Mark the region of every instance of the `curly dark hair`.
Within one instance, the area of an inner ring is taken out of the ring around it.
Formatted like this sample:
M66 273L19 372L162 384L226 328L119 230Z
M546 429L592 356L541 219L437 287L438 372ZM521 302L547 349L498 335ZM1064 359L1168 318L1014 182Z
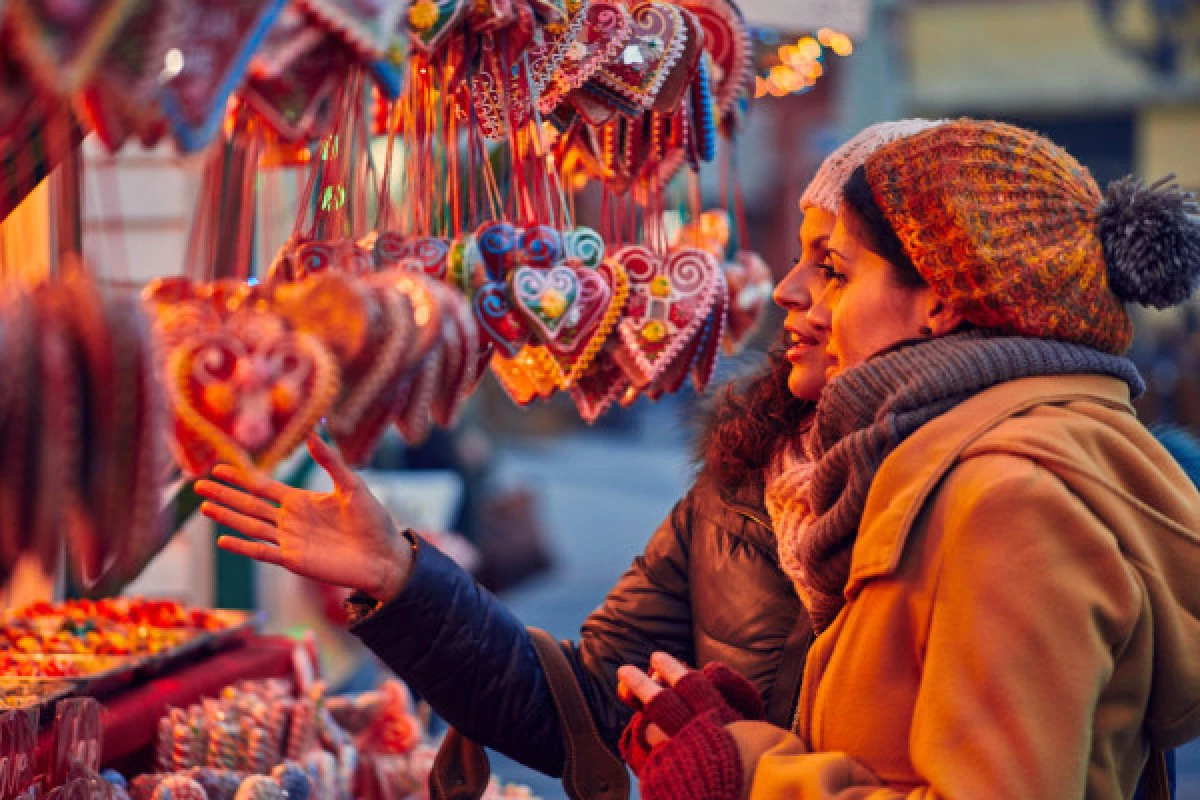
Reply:
M780 444L794 439L809 426L816 403L796 398L787 387L791 366L781 351L771 351L766 364L716 393L703 412L701 434L697 442L697 459L703 468L720 486L733 487L754 483L765 483L764 473Z

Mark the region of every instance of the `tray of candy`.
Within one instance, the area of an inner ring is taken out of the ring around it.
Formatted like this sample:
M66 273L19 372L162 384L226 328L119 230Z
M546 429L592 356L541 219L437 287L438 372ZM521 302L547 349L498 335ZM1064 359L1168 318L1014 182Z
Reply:
M0 675L7 679L20 679L25 682L50 684L70 682L78 692L91 694L110 691L129 685L143 660L136 656L122 656L63 654L32 654L8 652L0 654Z
M256 630L261 624L263 618L261 613L227 610L206 610L204 627L190 630L192 635L170 648L145 655L142 664L143 672L154 674L164 672L194 658L198 655L212 652L249 631Z
M77 690L77 684L68 681L34 679L0 676L0 712L5 711L48 707L60 700L70 696Z

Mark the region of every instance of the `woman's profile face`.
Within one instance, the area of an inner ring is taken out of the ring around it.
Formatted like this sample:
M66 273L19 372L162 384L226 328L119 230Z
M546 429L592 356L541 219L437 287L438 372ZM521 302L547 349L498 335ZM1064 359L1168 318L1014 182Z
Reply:
M820 267L826 255L826 245L835 225L837 214L815 207L806 209L800 232L801 255L794 266L777 286L773 296L776 303L787 312L784 328L786 356L791 365L788 383L790 392L799 399L816 401L824 387L827 364L825 332L814 330L806 318L815 298L824 288L824 275Z
M916 339L929 334L923 329L930 323L930 313L936 302L932 290L928 286L914 287L902 285L891 262L868 249L866 242L847 225L849 215L845 211L838 218L826 244L826 255L821 267L825 277L823 291L816 297L806 316L810 328L822 332L827 341L827 381L903 341Z

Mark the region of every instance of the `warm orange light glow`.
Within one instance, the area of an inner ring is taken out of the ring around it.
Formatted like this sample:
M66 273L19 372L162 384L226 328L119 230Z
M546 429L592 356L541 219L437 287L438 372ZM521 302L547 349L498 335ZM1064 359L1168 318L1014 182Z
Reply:
M838 56L848 56L852 54L854 49L852 40L844 34L836 34L829 46Z

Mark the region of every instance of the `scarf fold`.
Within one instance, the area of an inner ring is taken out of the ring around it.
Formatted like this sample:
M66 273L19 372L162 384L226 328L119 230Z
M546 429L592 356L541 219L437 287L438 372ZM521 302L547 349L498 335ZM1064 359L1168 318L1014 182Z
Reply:
M1076 374L1098 374L1125 380L1135 398L1143 394L1145 386L1132 361L1083 346L1049 340L991 335L980 330L919 342L891 351L843 373L826 387L801 452L785 447L767 474L766 502L777 536L781 566L790 577L818 632L827 628L844 604L843 592L850 572L852 550L871 484L880 465L893 450L919 428L975 394L999 384L1020 378Z

